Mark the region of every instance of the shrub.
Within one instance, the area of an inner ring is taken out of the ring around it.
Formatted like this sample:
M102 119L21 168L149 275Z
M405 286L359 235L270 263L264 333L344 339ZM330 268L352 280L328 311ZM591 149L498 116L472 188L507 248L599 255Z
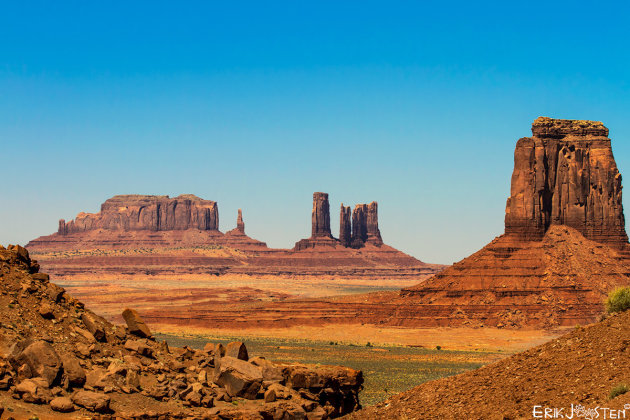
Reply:
M618 396L626 393L630 390L627 385L623 384L619 384L613 388L610 392L609 395L609 399L612 399Z
M623 288L618 288L609 293L609 295L606 301L606 309L608 313L621 312L630 309L630 287Z
M437 351L441 350L441 346L439 345L437 345L436 348L436 350L439 350Z

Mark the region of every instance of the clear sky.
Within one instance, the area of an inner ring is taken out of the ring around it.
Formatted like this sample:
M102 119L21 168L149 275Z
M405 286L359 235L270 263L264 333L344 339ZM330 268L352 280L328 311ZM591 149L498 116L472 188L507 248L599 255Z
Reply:
M309 234L313 191L330 193L333 233L338 234L338 205L379 201L380 229L385 242L428 262L451 263L467 256L501 233L516 140L530 134L531 123L537 116L602 120L608 127L621 174L630 175L630 7L628 2L470 2L367 1L267 2L149 2L21 1L2 3L0 14L0 243L21 243L56 230L58 218L72 219L80 211L96 212L103 201L114 194L193 194L219 202L221 231L234 228L237 208L243 208L247 233L275 247L288 247ZM623 203L630 209L628 192Z

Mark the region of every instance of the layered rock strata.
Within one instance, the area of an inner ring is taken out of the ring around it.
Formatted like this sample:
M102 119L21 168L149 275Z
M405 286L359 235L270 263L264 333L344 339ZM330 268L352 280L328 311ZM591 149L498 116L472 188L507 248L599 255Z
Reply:
M58 235L64 235L101 229L116 231L161 231L184 230L192 229L217 231L219 220L217 202L201 199L193 195L181 195L175 198L164 196L136 195L119 195L105 201L101 206L101 210L98 214L81 213L73 220L67 223L63 219L59 221Z
M573 120L563 120L540 117L532 125L532 137L521 138L517 143L514 158L514 170L511 183L511 194L506 203L505 232L526 240L540 240L551 225L565 225L575 228L586 237L620 249L629 241L626 234L622 202L621 175L618 170L613 155L607 128L601 122Z

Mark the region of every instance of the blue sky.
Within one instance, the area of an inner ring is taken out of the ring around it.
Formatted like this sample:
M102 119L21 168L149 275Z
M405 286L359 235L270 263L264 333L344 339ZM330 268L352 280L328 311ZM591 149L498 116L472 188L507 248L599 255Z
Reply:
M276 247L287 247L310 234L311 197L314 190L330 193L333 231L338 231L338 205L379 201L381 234L386 242L427 262L453 263L473 252L503 231L503 218L517 138L530 135L531 122L538 116L601 120L609 127L615 156L622 174L630 173L630 24L630 6L624 2L374 2L3 2L0 17L0 132L2 181L0 215L0 243L22 243L55 230L59 218L71 219L80 211L95 212L107 197L125 193L170 194L191 193L219 202L221 230L234 227L237 207L243 208L247 233Z

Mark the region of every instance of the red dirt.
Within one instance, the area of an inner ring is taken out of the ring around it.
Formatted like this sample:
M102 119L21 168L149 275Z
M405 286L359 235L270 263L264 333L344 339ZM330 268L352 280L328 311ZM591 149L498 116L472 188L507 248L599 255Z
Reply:
M576 328L571 332L547 343L478 369L459 375L426 383L345 418L352 419L528 419L533 417L534 406L563 409L565 415L571 415L571 404L589 409L599 408L599 418L628 418L630 414L630 406L625 407L625 416L612 417L610 411L606 417L603 409L624 410L624 406L630 403L630 392L609 400L609 392L619 384L629 384L630 371L630 311L613 316L597 324ZM598 418L585 416L576 415L575 418Z

